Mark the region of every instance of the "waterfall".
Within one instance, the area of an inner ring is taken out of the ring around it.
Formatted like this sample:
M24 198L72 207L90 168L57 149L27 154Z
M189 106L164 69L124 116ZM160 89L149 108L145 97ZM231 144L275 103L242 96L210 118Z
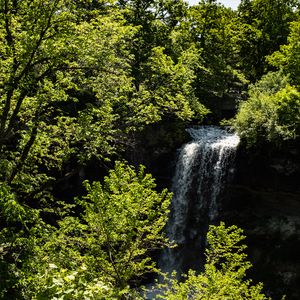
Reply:
M173 195L170 218L166 231L170 240L175 242L178 246L174 249L169 249L163 253L160 263L160 266L163 271L168 272L175 270L179 273L200 263L199 260L201 250L203 251L207 229L209 224L214 223L217 219L220 208L220 198L224 189L225 184L233 171L233 165L236 149L239 142L238 136L223 129L211 126L205 126L201 127L186 129L193 140L186 144L180 149L172 189Z

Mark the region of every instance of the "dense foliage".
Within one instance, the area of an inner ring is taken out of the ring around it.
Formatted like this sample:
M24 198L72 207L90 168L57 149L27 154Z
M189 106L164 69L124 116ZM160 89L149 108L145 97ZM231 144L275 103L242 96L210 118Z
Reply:
M249 99L240 105L239 110L234 121L234 125L236 129L249 146L254 146L263 142L270 142L275 145L280 145L287 140L294 140L299 139L300 131L300 99L299 82L300 84L299 69L300 64L299 55L299 26L299 21L290 24L291 29L287 45L283 45L280 50L275 52L267 58L273 65L279 67L280 71L268 73L264 76L254 85L249 88Z
M300 94L296 87L293 87L288 84L288 78L283 75L281 71L276 73L269 73L256 84L251 87L249 91L249 99L245 102L241 103L238 114L236 115L235 126L240 136L245 139L246 143L250 146L258 145L267 141L277 145L281 144L287 140L293 140L299 138L300 130Z
M144 167L135 168L126 163L113 163L130 157L137 147L138 133L160 122L206 123L220 121L223 102L241 102L233 125L247 144L254 147L267 141L277 146L300 137L300 97L299 2L291 0L242 0L237 12L226 8L214 0L202 0L191 8L183 0L82 0L78 1L62 0L0 0L0 291L0 299L124 299L140 297L137 289L147 274L158 271L153 260L159 249L169 244L162 232L167 218L170 195L166 190L159 192L151 175L145 174ZM263 300L259 286L251 288L249 281L244 281L244 273L249 265L239 251L235 254L231 244L240 239L239 231L234 228L227 229L223 226L211 230L212 249L218 250L227 233L232 237L223 254L228 263L218 270L209 253L206 270L203 275L190 274L186 284L174 283L178 293L194 288L202 291L204 282L212 276L225 283L229 292L239 284L246 289L240 292ZM86 178L100 179L92 183L84 182ZM215 296L219 297L223 291L215 289ZM136 165L140 163L132 159L131 164ZM90 166L93 174L87 174ZM213 245L214 239L221 243Z
M33 252L30 260L19 270L17 287L21 290L22 299L55 299L55 297L65 299L106 299L127 298L135 292L129 288L137 287L144 274L156 271L155 264L150 257L149 253L166 245L167 241L162 232L164 226L166 222L171 195L165 190L159 193L154 190L155 186L154 180L151 175L143 173L145 169L141 167L137 174L130 166L117 162L115 167L104 180L103 184L96 182L91 184L85 183L87 194L77 201L82 208L82 214L78 217L72 215L72 211L58 222L58 227L44 227L44 234L39 237L27 241Z

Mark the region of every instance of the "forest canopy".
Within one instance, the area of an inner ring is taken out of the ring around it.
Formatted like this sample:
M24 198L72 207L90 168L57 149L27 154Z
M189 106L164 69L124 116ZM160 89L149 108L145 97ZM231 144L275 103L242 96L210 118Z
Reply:
M0 299L127 299L140 297L139 287L148 275L159 271L154 259L160 249L171 245L162 231L167 221L171 194L165 189L158 188L153 177L133 157L137 156L137 145L143 144L141 137L146 130L167 122L186 125L217 123L223 118L219 104L229 100L239 103L236 116L230 122L248 146L255 147L265 142L276 145L300 139L300 94L299 1L267 0L242 0L236 12L212 0L201 0L197 5L190 7L183 0L82 0L78 1L62 0L0 0L0 282ZM227 263L238 263L230 272L215 269L215 263L210 264L210 251L204 275L189 274L186 285L174 282L175 292L181 294L187 289L203 290L203 282L216 275L227 281L234 274L240 274L227 284L232 288L244 280L244 272L249 267L239 249L235 260ZM260 285L252 288L249 281L244 281L243 287L250 299L264 299ZM212 228L212 234L220 229L222 237L227 228ZM239 239L240 230L233 228L235 238ZM226 258L232 250L229 244L224 254ZM168 299L175 298L168 292Z

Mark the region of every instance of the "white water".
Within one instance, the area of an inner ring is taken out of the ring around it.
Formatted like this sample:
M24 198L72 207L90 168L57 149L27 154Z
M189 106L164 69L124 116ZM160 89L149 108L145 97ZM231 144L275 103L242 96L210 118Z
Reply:
M206 227L217 219L220 208L220 204L219 199L232 169L232 165L235 156L235 152L239 142L239 137L235 134L227 132L226 130L211 126L195 128L187 129L193 140L182 147L180 151L176 167L172 190L174 194L171 207L171 214L169 222L167 226L167 234L170 240L175 242L180 250L173 249L165 251L160 262L160 266L164 272L170 272L174 270L181 271L182 264L189 260L188 253L183 249L194 247L190 244L199 244L200 235L203 235L205 229L201 229L199 224L205 224Z

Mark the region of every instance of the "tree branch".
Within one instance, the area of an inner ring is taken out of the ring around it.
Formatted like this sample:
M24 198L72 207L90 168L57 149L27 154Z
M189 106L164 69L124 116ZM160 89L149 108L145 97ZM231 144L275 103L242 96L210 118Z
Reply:
M21 170L28 156L30 150L35 141L38 131L38 117L37 120L35 122L33 129L32 129L30 138L24 147L20 158L12 172L8 180L8 183L11 184L11 183L15 177Z

